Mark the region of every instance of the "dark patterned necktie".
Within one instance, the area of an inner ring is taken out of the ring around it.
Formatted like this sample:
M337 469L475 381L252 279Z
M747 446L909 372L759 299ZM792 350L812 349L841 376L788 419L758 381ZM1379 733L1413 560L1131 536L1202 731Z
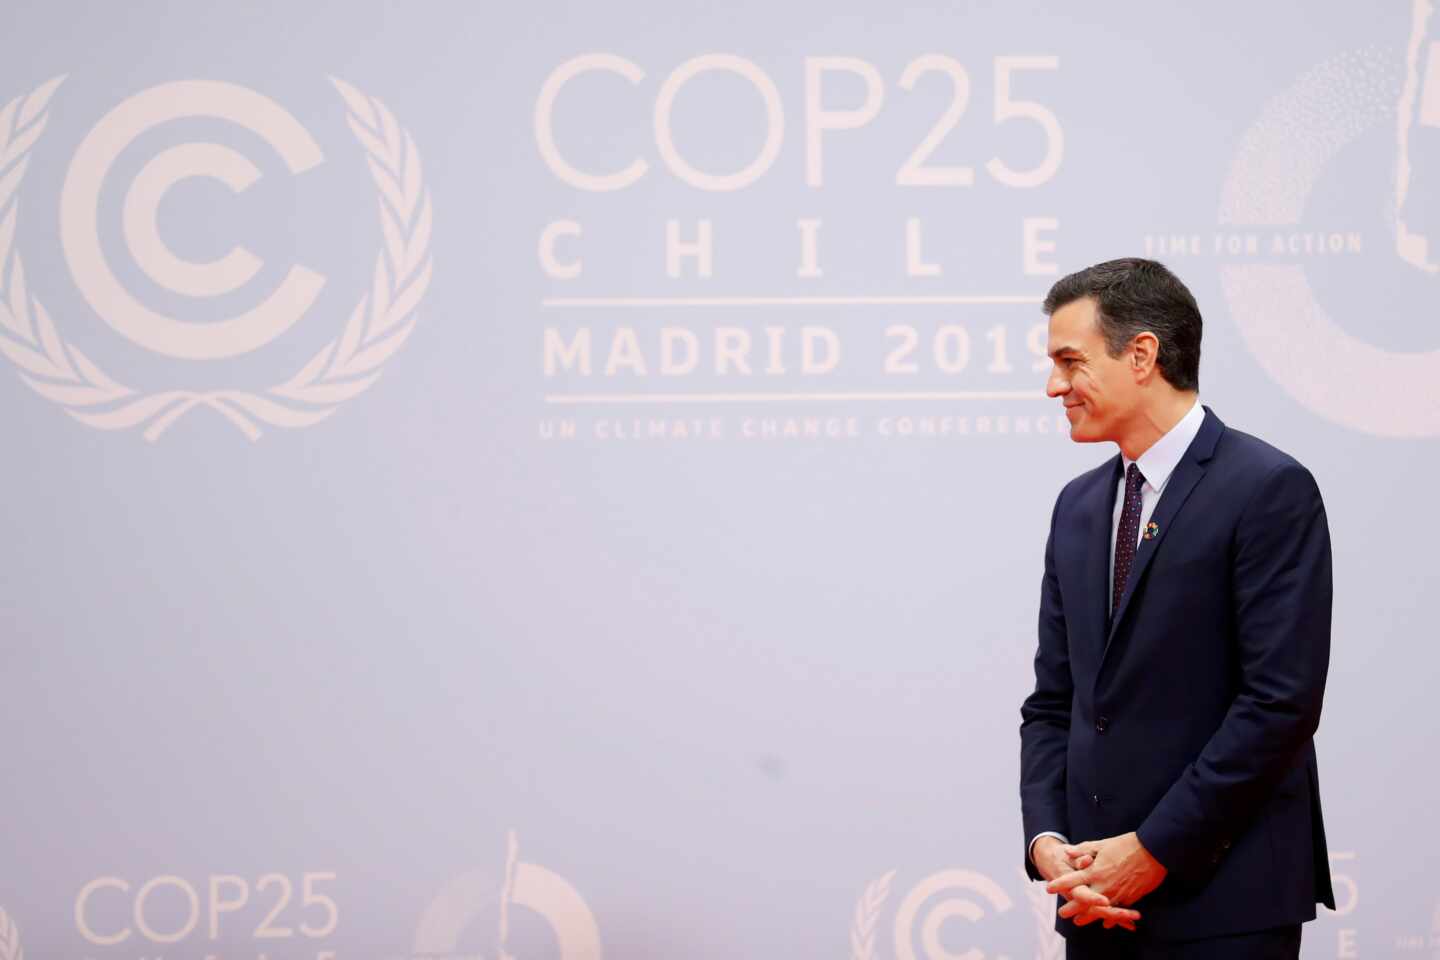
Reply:
M1134 462L1127 469L1124 503L1116 536L1111 616L1113 617L1119 605L1136 552L1142 508L1142 486L1145 479Z

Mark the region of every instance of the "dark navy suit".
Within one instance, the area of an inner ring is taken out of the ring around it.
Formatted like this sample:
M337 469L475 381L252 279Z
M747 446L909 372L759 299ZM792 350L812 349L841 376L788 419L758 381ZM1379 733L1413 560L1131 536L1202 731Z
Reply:
M1114 619L1107 594L1114 507L1122 461L1119 456L1069 482L1057 498L1046 548L1034 690L1022 706L1021 793L1026 844L1041 831L1059 831L1076 843L1137 831L1141 842L1169 871L1164 883L1137 904L1143 938L1190 940L1298 924L1314 917L1316 901L1334 907L1312 737L1319 722L1329 656L1331 605L1331 550L1324 506L1313 476L1294 459L1252 436L1228 428L1207 408L1200 430L1166 484L1151 518L1159 530L1140 543ZM1074 939L1132 937L1136 934L1058 920L1057 930ZM1027 872L1040 879L1026 856Z

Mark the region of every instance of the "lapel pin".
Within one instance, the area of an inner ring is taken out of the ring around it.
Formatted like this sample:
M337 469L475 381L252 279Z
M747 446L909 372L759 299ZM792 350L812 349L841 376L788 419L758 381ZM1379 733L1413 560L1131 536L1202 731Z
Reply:
M1152 540L1156 538L1161 530L1158 523L1152 521L1146 525L1143 535L1145 540Z

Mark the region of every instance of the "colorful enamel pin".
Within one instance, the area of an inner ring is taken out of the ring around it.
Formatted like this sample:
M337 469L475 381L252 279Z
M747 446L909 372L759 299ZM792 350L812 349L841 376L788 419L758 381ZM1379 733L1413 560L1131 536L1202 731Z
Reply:
M1160 530L1158 523L1151 521L1146 526L1142 537L1146 540L1152 540L1156 538Z

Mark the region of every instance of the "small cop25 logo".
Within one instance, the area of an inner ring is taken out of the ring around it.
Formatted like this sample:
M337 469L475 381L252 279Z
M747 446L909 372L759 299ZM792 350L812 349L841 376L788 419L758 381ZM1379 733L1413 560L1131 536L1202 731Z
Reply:
M81 422L101 429L141 428L151 442L196 406L212 408L254 441L264 425L293 428L313 425L371 386L414 329L417 308L431 280L431 202L415 142L384 104L336 78L331 81L345 106L348 125L365 156L377 194L382 242L367 291L360 295L342 329L297 370L286 371L263 388L216 384L202 389L150 389L82 353L63 333L66 317L57 323L29 287L16 235L20 191L31 155L45 129L54 97L66 78L58 76L0 108L0 351L28 386ZM60 199L60 237L66 263L83 300L116 334L157 355L181 361L237 357L274 341L308 315L327 280L303 265L292 265L276 289L248 310L209 323L173 316L140 302L113 272L102 247L98 218L102 187L123 150L147 132L180 119L207 118L243 127L275 151L292 174L320 166L326 156L309 131L279 103L247 87L227 82L190 80L157 85L130 96L104 115L83 138L66 171ZM238 195L261 178L260 170L238 150L213 142L186 142L157 152L127 185L121 215L125 247L143 274L163 289L188 298L211 299L233 293L256 277L264 261L242 246L206 263L187 260L166 244L157 223L160 204L173 186L192 177L214 180Z
M163 947L184 947L202 943L236 943L246 940L275 947L309 944L313 960L336 960L336 951L325 942L337 933L341 918L340 906L331 889L338 876L333 872L306 872L296 877L282 873L266 873L252 881L238 874L212 874L199 880L171 874L153 876L137 883L120 876L101 876L86 883L78 892L72 909L75 928L91 950L138 946L143 951ZM12 960L1 949L0 960Z

